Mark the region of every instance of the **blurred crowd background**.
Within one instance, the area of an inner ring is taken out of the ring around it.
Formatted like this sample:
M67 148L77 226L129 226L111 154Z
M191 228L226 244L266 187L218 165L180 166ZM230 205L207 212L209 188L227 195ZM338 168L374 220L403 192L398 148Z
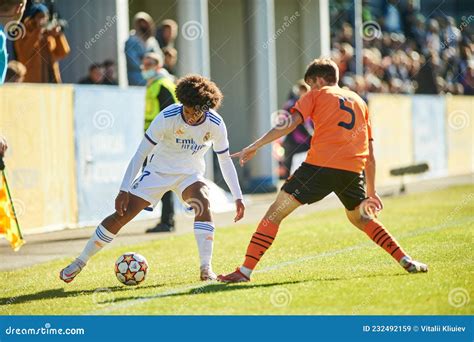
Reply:
M396 0L378 1L364 0L362 12L363 26L363 74L356 75L354 17L352 1L331 1L330 11L331 31L331 57L338 63L341 73L340 85L348 87L366 98L368 93L434 94L444 93L459 94L474 94L474 15L456 16L436 11L436 15L421 12L419 0L400 1ZM69 54L70 50L67 39L67 24L54 9L54 1L41 2L29 0L22 22L26 30L21 39L10 41L8 45L10 63L6 82L61 83L61 78L58 62ZM156 23L151 13L139 12L134 16L129 37L125 46L128 85L142 86L146 84L141 72L141 66L144 55L148 52L156 53L162 58L163 69L173 80L178 56L174 43L178 35L178 23L170 18ZM92 62L88 70L84 70L84 77L77 79L77 83L90 84L117 85L116 64L113 59ZM295 97L293 91L288 98ZM35 53L41 46L41 53Z
M356 32L355 11L354 2L346 0L333 0L329 7L331 33L330 54L340 68L340 86L347 87L356 92L367 101L369 93L414 94L433 94L474 95L474 15L463 13L446 13L438 9L421 11L421 0L363 0L361 11L362 20L361 32ZM21 38L8 40L9 64L5 82L61 83L60 61L72 52L68 42L67 22L61 18L52 0L28 0L22 23ZM140 11L133 15L130 25L131 29L122 52L125 56L127 80L129 86L147 86L158 77L165 77L175 82L178 77L176 67L179 56L175 44L179 31L178 23L171 18L163 19L162 14L158 23L154 18L156 14ZM307 151L313 131L310 123L306 123L276 144L273 149L273 155L279 162L278 173L282 179L289 175L294 154ZM93 61L82 77L77 78L76 83L98 85L118 85L116 60L104 57L104 61ZM303 80L294 80L294 84L288 92L287 101L278 105L286 112L308 89ZM362 70L357 71L357 38L363 44L360 50ZM152 54L153 66L143 64L146 54Z
M379 93L428 94L450 93L455 94L474 94L474 28L474 15L470 15L458 17L438 11L433 15L421 12L419 2L415 0L404 1L388 0L376 6L365 0L363 4L363 75L356 75L354 51L354 28L353 10L346 1L336 1L331 12L331 47L331 56L338 63L341 73L341 84L366 97L369 92Z
M22 21L16 32L14 28L6 28L13 30L7 34L14 38L7 40L7 47L9 59L6 82L51 83L61 83L59 61L68 56L71 51L67 38L67 22L59 17L54 5L54 1L36 1L28 0ZM142 62L146 53L156 53L160 59L160 64L163 68L162 72L172 79L177 79L173 75L177 60L177 50L173 47L178 31L178 24L173 19L165 19L157 27L151 15L145 12L139 12L134 17L131 30L123 52L126 56L128 85L137 86L146 86L146 81L142 74ZM118 85L117 77L116 62L110 58L104 60L91 63L85 75L75 82L81 84L110 85ZM18 34L19 39L14 39Z

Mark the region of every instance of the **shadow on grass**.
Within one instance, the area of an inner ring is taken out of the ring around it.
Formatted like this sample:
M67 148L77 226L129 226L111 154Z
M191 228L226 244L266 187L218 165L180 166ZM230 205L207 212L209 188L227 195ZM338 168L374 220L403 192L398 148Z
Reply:
M66 291L62 288L50 289L34 293L0 298L0 312L5 311L9 305L19 304L38 301L40 300L66 298L78 297L103 293L108 293L148 288L158 288L164 286L161 284L151 284L153 285L135 287L123 286L104 287L95 289Z
M243 283L235 284L228 284L212 282L213 283L204 283L201 285L190 286L178 289L166 291L155 295L147 296L143 296L123 297L115 299L115 303L120 302L124 302L134 300L141 301L145 301L158 298L176 297L192 295L204 294L222 292L242 290L264 288L278 286L297 284L312 281L310 280L302 280L298 281L291 281L257 284L247 284Z
M297 284L312 282L323 282L342 281L360 278L389 277L398 276L405 276L409 274L405 273L393 273L391 274L378 274L356 275L348 277L332 277L312 279L307 279L291 281L276 282L259 284L249 283L228 284L212 282L213 283L204 283L201 285L192 285L176 289L172 289L155 295L143 296L138 296L122 297L114 299L114 303L132 301L146 301L154 299L172 297L177 297L204 294L233 291L254 289Z

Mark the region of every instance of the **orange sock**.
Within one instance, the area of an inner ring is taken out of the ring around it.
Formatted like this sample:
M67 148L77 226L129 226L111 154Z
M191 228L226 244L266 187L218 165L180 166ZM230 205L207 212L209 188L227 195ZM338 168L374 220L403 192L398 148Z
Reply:
M253 235L247 249L246 256L243 266L253 270L261 258L268 248L272 245L273 241L277 234L279 226L276 224L264 218L260 223L256 231Z
M399 262L406 254L397 242L383 226L380 222L376 220L371 220L364 228L365 232L371 239L385 250L394 258Z

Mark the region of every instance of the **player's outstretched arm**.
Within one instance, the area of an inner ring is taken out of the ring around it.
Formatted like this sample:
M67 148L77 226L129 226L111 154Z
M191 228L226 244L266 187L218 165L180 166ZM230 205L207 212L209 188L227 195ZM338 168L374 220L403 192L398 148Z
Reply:
M147 136L145 136L139 146L135 154L132 158L128 166L124 176L120 187L120 191L116 198L115 203L115 208L117 212L122 217L125 211L128 205L128 192L130 188L132 182L138 173L144 162L146 158L151 152L155 145L150 140Z
M236 204L236 215L233 222L236 222L243 218L245 210L245 206L243 202L243 197L240 186L237 173L231 158L228 152L224 152L226 153L217 154L220 168L224 179L230 190L232 194Z
M296 113L288 117L289 122L285 123L285 125L278 125L274 127L269 131L257 140L250 145L239 152L232 154L231 157L239 158L239 162L241 166L250 160L255 156L258 149L288 134L294 130L297 126L303 123L303 117L298 111Z
M369 156L366 165L365 172L367 192L367 196L376 200L379 204L379 210L383 209L383 204L375 189L376 162L374 154L373 145L372 141L369 139Z

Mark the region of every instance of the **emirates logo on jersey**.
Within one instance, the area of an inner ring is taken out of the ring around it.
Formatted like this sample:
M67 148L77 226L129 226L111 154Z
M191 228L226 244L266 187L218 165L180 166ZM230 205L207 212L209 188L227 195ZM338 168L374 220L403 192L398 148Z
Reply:
M191 150L193 155L197 153L199 151L207 145L203 144L197 144L192 138L190 139L184 139L176 138L176 143L180 145L181 145L181 149L186 150Z

